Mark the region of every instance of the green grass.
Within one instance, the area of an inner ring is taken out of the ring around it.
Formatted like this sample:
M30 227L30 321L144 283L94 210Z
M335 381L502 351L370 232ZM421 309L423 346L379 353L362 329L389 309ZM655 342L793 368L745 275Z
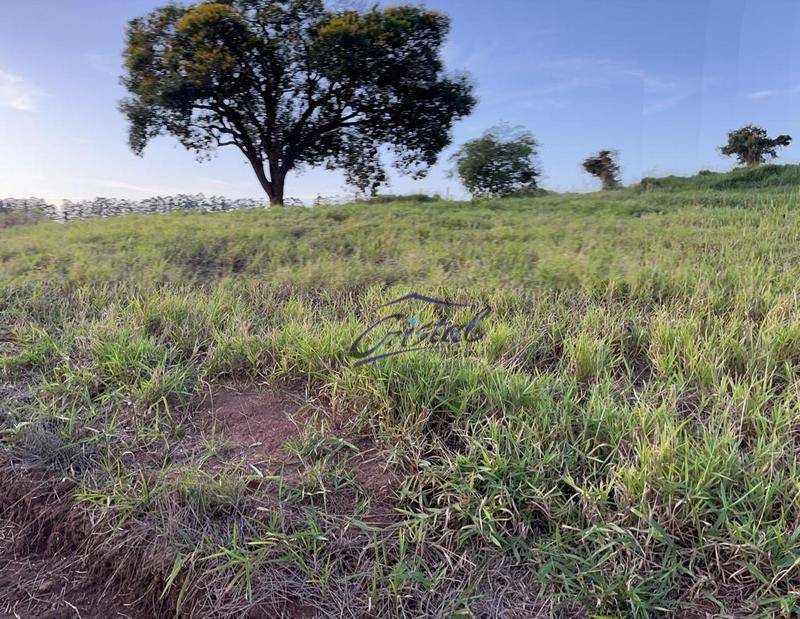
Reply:
M208 214L181 214L14 226L0 232L0 448L80 482L77 499L127 530L152 531L170 557L160 589L186 612L237 615L260 603L277 603L285 594L327 613L382 616L563 615L657 616L695 604L722 613L788 617L800 610L800 474L797 457L800 422L800 166L771 167L666 180L604 194L548 196L472 203L415 202ZM197 468L210 442L188 462L169 459L169 448L194 431L186 406L193 395L229 379L250 383L299 381L380 444L385 460L403 476L395 524L376 526L362 518L371 499L352 476L354 446L319 421L288 446L302 464L294 478L261 479L235 468L210 475ZM371 308L411 291L490 306L487 338L469 348L412 353L356 368L346 354L353 340L372 320ZM349 516L331 508L330 496L354 491L357 508ZM168 454L152 462L137 453Z

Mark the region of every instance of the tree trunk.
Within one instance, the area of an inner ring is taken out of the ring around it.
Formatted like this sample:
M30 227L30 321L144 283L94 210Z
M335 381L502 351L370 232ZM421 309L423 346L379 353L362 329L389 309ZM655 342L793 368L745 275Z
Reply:
M273 176L271 186L272 184L272 192L270 195L270 202L271 206L284 206L284 193L285 175L283 175L279 172L275 172Z
M272 179L267 178L263 162L257 159L249 158L252 167L260 184L270 200L270 206L283 206L284 202L284 190L285 176L279 172L276 166L270 165L272 177Z

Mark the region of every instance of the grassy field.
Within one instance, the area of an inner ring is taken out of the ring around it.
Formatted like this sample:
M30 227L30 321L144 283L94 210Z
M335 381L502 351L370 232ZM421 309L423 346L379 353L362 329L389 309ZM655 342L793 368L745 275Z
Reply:
M396 203L210 214L182 214L12 226L0 229L0 451L7 480L45 473L83 515L87 536L72 545L91 568L126 590L139 589L153 613L204 616L314 616L616 616L791 615L800 609L800 298L800 166L767 166L761 169L653 180L615 192L477 202ZM431 348L356 367L347 353L354 339L380 314L373 308L411 291L491 308L484 339L468 346ZM300 400L302 417L278 464L260 466L239 459L225 434L203 424L201 396L224 389ZM8 496L0 509L24 520ZM369 480L382 475L391 481L378 489Z

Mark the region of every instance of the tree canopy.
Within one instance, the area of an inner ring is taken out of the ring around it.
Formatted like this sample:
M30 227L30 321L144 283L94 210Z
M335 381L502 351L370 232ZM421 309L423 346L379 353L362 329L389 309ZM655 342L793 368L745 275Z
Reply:
M595 155L589 157L583 161L582 165L585 171L601 180L604 190L613 189L619 185L619 180L620 168L616 160L618 156L616 152L612 150L601 150Z
M719 149L724 156L736 156L739 164L747 166L756 166L765 163L767 159L777 157L777 148L788 146L792 139L789 135L780 135L774 138L769 138L765 129L754 125L748 125L728 133L728 143Z
M452 123L471 112L475 102L469 81L463 76L447 76L439 53L449 29L449 18L437 12L404 5L361 12L351 10L329 11L321 0L220 0L187 6L167 5L129 23L126 36L124 85L130 94L120 105L129 122L129 145L139 155L156 135L171 134L201 159L223 145L240 148L273 204L282 204L286 173L311 165L344 170L348 181L363 191L375 191L387 178L380 154L383 145L391 147L396 168L417 177L423 176L449 142Z
M536 162L538 144L532 134L524 130L500 127L489 130L480 137L464 144L452 157L455 164L455 170L462 183L473 196L480 197L489 196L494 197L510 195L518 191L536 188L536 180L539 174Z

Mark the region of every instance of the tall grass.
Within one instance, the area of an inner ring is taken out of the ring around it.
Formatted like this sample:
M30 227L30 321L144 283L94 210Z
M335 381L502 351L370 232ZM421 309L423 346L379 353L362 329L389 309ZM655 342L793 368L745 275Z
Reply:
M4 450L79 480L78 499L111 518L155 530L174 558L162 584L187 611L238 614L258 604L278 604L286 595L326 613L412 616L578 614L650 616L698 605L707 611L788 616L797 611L800 503L797 459L800 350L800 221L795 166L709 175L589 196L553 196L472 203L404 203L211 214L180 214L13 227L0 231L0 434ZM234 468L205 474L194 459L176 458L170 448L195 431L187 403L207 386L231 380L250 382L300 381L346 419L344 430L320 423L287 446L299 459L300 473L263 479ZM373 308L410 291L491 307L486 338L467 348L438 347L356 367L346 354L354 338L377 317ZM392 524L369 524L370 495L355 481L355 447L336 432L367 432L380 447L384 459L403 479ZM328 498L342 492L355 492L354 513L342 515Z

